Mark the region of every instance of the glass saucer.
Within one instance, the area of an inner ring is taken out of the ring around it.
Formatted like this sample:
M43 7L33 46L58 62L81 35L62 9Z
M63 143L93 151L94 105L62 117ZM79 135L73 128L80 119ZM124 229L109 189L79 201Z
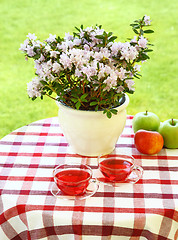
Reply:
M54 182L53 183L51 187L51 191L52 195L58 198L64 199L67 200L81 200L86 199L94 195L97 191L99 187L99 183L95 180L91 181L87 188L86 192L82 195L72 196L74 195L68 195L64 193L59 189L58 188Z
M142 171L141 173L139 172L134 171L128 176L130 177L126 179L121 181L115 182L110 181L100 173L99 168L98 171L96 179L99 181L97 182L99 182L109 186L118 187L124 184L130 184L128 183L134 184L139 181L142 176ZM136 181L134 180L137 179Z

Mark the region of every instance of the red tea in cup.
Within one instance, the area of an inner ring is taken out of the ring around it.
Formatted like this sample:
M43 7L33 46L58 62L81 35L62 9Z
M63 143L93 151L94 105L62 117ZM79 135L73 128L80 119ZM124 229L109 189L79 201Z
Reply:
M114 156L110 155L106 155L98 158L99 164L99 168L101 172L104 176L109 182L125 182L128 180L132 181L130 182L134 182L138 181L142 174L142 168L138 166L134 165L134 161L133 157L129 156L123 156L123 157L118 155ZM130 177L132 172L136 173L135 174L135 176L130 179L128 178Z
M54 171L53 173L55 182L58 188L64 193L68 195L80 195L85 193L88 186L92 177L92 172L90 167L86 165L69 165L65 164L65 165L58 166Z

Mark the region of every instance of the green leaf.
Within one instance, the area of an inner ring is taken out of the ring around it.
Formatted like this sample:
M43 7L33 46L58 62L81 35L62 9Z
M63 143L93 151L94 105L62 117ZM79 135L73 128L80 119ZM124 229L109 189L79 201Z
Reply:
M39 82L43 85L47 85L47 82L43 80L42 80Z
M152 46L154 46L154 44L147 43L147 45Z
M82 102L88 95L88 93L83 94L80 98Z
M95 111L98 111L98 107L99 109L98 104L95 108Z
M75 27L76 30L80 32L80 29L77 27Z
M136 34L140 34L139 33L134 27L133 30Z
M107 36L109 37L114 33L111 32L109 32Z
M109 42L113 42L116 38L117 40L117 36L112 36L114 37L109 38Z
M75 103L79 100L75 98L71 98L71 102L72 101Z
M78 95L77 94L72 92L71 94L74 98L78 98Z
M102 44L97 44L96 47L104 47L106 45Z
M95 37L98 39L104 39L103 35L96 35Z
M77 110L79 110L79 109L81 105L82 104L78 101L75 105Z
M152 52L154 50L150 49L145 49L144 52Z
M115 109L111 109L110 111L115 115L116 115L118 111Z
M150 30L144 30L144 33L154 33L154 31L149 29Z
M106 114L109 119L110 119L112 115L111 111L108 110Z
M93 102L92 103L91 101L90 106L93 106L99 104L95 101Z
M143 53L141 54L142 60L150 59L151 58L147 55Z
M135 78L140 79L140 77L138 77L135 73L134 77L137 77Z

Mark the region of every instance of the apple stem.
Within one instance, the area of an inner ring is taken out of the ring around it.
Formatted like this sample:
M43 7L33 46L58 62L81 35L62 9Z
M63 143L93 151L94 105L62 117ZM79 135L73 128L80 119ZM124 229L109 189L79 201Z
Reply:
M146 116L148 112L146 109Z
M174 127L174 121L172 117L172 124Z

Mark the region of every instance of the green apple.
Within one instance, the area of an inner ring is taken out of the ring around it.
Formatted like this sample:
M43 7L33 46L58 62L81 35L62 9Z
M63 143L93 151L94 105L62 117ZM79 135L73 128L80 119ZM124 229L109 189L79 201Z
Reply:
M170 119L168 120L167 120L160 124L159 131L159 132L163 137L164 141L164 145L166 148L170 148L174 149L178 148L178 119Z
M158 129L160 125L160 121L159 117L155 114L151 112L145 111L147 112L142 112L138 113L134 116L132 125L134 132L136 132L141 129L149 131L158 131Z

